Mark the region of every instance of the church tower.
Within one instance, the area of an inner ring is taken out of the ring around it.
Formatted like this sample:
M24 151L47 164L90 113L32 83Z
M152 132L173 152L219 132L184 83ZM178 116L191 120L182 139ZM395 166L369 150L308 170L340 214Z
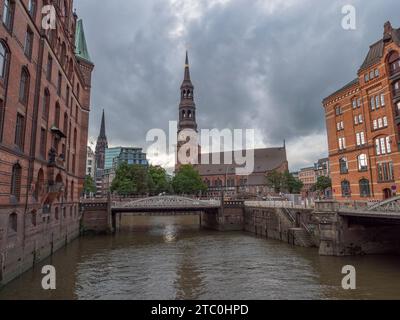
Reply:
M184 78L180 89L181 95L179 109L178 133L178 137L180 133L184 130L192 130L196 133L198 132L198 128L196 120L196 106L194 100L194 87L191 81L188 53L186 50L186 56L184 72ZM178 138L177 155L181 147L185 142L179 141ZM176 163L176 170L181 165L177 156Z
M186 58L185 65L184 78L183 82L181 86L181 98L179 108L179 116L178 133L185 129L191 129L197 132L196 113L196 106L194 102L194 87L191 81L189 65L188 52L186 52Z
M104 109L103 111L101 125L100 134L97 140L95 155L96 161L96 171L101 174L105 167L105 151L108 147L108 143L106 134L105 123L105 118Z

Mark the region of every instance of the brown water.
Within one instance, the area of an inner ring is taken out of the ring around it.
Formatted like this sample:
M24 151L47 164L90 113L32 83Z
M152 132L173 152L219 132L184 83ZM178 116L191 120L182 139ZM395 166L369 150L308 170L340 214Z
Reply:
M41 289L41 266L36 267L8 285L0 291L0 299L180 299L400 299L400 257L374 256L340 258L319 256L317 250L293 247L284 243L258 238L246 233L224 233L198 230L196 217L175 218L145 218L130 219L124 224L140 226L138 230L134 228L117 236L87 237L77 240L66 248L62 249L42 264L53 264L57 271L57 290L48 292ZM341 270L343 265L355 265L357 272L357 291L346 291L341 288L342 275Z

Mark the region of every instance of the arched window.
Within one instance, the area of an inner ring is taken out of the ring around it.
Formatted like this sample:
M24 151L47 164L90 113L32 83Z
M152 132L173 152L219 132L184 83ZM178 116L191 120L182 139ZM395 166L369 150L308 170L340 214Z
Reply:
M25 67L23 67L21 73L20 83L19 96L19 100L22 104L27 105L29 93L29 87L30 77L28 71Z
M350 197L351 195L350 182L346 180L345 180L341 182L342 196L345 197Z
M39 199L42 194L44 190L44 174L42 169L40 169L37 176L37 180L35 186L35 191L34 196L36 200L40 200Z
M7 48L1 40L0 42L0 79L5 79L7 74L8 65L9 53Z
M60 106L58 102L56 103L55 114L54 123L55 127L60 128Z
M370 192L370 185L369 180L365 179L361 179L359 182L360 192L360 196L363 197L369 197L371 193Z
M16 201L19 201L20 200L21 190L21 180L22 170L21 166L17 163L12 167L11 182L11 188L10 195L14 197Z
M71 57L68 67L68 77L71 78L73 71L73 60Z
M72 180L71 185L71 200L74 201L74 183Z
M11 31L13 26L14 10L15 6L14 1L10 0L4 0L3 10L3 14L2 19L3 23L8 30Z
M184 109L182 112L182 118L186 118L186 113Z
M47 121L48 121L50 106L50 93L48 89L46 88L44 92L42 108L42 118Z
M69 186L69 182L67 178L66 180L64 194L65 200L68 200Z
M392 151L392 146L391 144L392 142L390 137L380 137L375 140L376 155L381 155L390 154Z
M61 56L60 58L61 64L64 68L65 66L65 64L67 59L66 50L66 46L64 42L62 43Z
M59 209L57 206L55 209L55 219L58 220L59 220Z
M18 215L16 213L12 213L11 215L10 213L8 224L8 233L10 233L12 234L17 232L18 230Z
M398 52L396 51L392 51L389 56L388 58L388 62L391 75L398 74L396 73L400 72L400 56Z
M368 169L368 163L367 156L366 154L362 154L358 156L358 167L359 171L367 171Z
M66 136L68 136L68 115L66 111L64 114L64 116L63 131Z
M344 157L339 160L340 169L340 173L343 174L347 174L348 172L348 162L346 157Z

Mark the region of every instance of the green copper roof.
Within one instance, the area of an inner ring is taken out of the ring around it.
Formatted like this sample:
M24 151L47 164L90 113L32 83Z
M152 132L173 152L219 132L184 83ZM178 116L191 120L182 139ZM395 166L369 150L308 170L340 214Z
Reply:
M75 53L77 57L85 60L91 63L91 59L88 50L84 31L82 18L77 23L76 29L75 42Z

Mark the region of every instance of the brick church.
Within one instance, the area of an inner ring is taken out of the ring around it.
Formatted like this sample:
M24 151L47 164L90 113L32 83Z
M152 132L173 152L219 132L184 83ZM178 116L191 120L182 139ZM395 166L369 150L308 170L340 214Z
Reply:
M221 160L219 164L212 164L211 160L215 154L201 154L201 148L199 145L198 159L194 164L208 188L211 195L214 191L217 195L223 189L232 194L243 193L247 193L255 195L265 195L273 191L266 186L266 175L273 170L280 172L284 172L288 170L288 164L285 144L283 147L258 149L252 150L254 153L254 171L250 174L245 176L236 174L236 169L243 166L238 165L234 160L225 164L224 157L225 152L221 152L219 156ZM184 78L180 89L181 93L181 99L179 107L178 136L178 153L184 142L179 142L179 135L185 130L191 130L198 134L198 125L196 119L196 105L194 99L194 87L191 80L188 55L186 52L186 58L184 74ZM206 158L210 159L209 164L202 163L201 158ZM177 156L176 165L176 170L179 170L180 163ZM232 159L234 159L233 151L232 153Z

